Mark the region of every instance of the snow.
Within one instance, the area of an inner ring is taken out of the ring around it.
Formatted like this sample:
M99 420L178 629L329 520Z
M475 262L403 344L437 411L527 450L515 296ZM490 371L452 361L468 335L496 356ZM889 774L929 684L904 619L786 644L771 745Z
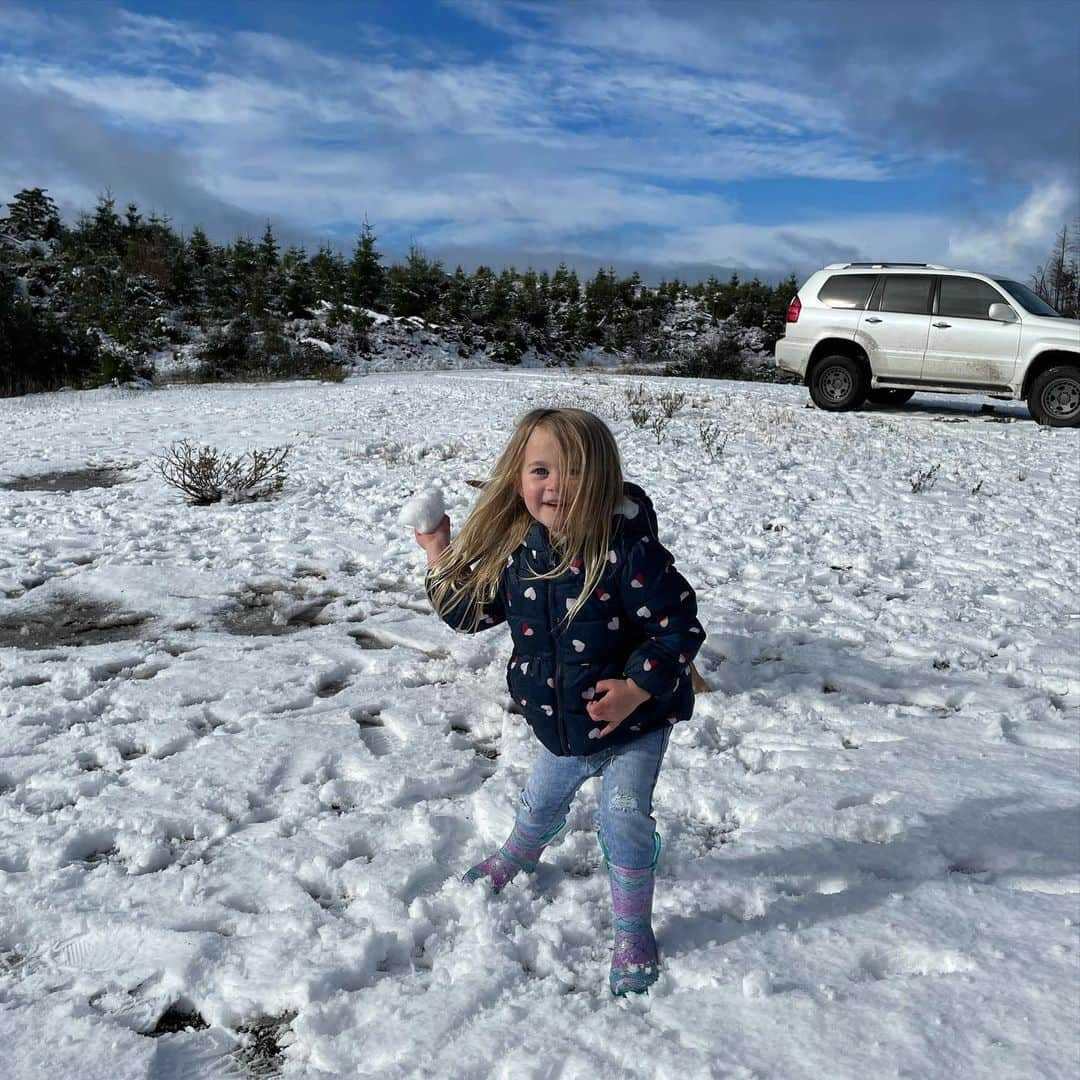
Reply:
M902 410L830 415L808 407L801 387L680 381L689 401L660 435L630 422L625 391L675 384L614 374L493 370L374 374L338 385L178 386L136 393L109 389L0 400L0 480L104 465L125 470L118 485L69 492L0 489L0 1032L6 1075L23 1080L243 1075L259 1065L246 1024L275 1028L281 1076L864 1078L1072 1078L1078 1054L1080 863L1078 807L1080 432L1038 429L1016 403L980 412L981 399L920 396ZM582 788L564 836L533 875L496 897L457 878L505 836L536 745L505 695L506 630L456 636L432 616L422 589L424 557L397 515L412 493L439 486L458 528L520 412L547 403L592 407L613 426L629 475L654 497L664 540L697 590L708 639L698 665L711 686L690 723L676 727L655 796L663 843L655 919L665 970L648 997L612 1000L605 985L611 936L607 885L594 833L595 783ZM286 488L268 501L193 508L155 473L152 456L183 437L233 452L292 443ZM169 1007L209 1026L149 1037ZM729 439L718 461L708 460L700 424L718 422ZM912 479L937 464L936 484L915 493ZM77 610L87 627L64 635Z
M412 497L402 506L398 519L400 524L413 527L419 533L430 533L436 528L445 514L445 503L442 491L437 488L429 488Z

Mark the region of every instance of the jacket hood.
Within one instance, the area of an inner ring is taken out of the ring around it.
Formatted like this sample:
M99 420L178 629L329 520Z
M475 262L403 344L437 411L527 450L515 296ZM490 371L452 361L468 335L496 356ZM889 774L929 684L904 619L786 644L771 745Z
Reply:
M649 497L640 486L625 480L623 487L623 496L616 508L616 516L624 518L623 522L617 522L617 526L622 526L632 521L654 538L658 536L658 522L654 507ZM637 520L641 514L641 521Z

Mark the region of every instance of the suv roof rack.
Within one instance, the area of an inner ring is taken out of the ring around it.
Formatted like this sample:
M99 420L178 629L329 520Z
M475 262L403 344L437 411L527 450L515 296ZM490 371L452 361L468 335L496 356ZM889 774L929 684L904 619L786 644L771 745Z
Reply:
M889 268L912 268L942 270L947 270L951 268L936 264L909 262L848 262L830 264L823 268L828 270L852 268L870 268L874 269Z

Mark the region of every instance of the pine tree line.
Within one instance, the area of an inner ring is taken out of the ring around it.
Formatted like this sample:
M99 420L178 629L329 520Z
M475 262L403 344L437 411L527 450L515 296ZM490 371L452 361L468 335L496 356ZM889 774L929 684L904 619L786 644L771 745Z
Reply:
M302 325L316 318L344 333L354 356L362 359L369 350L370 311L452 327L462 355L477 352L512 365L530 350L549 362L572 362L590 347L613 351L642 362L675 361L673 370L716 375L739 354L738 328L758 328L757 342L767 350L783 331L784 310L798 286L793 276L776 286L737 278L689 284L675 280L647 288L636 273L622 278L609 268L584 281L564 264L553 272L448 269L413 245L403 262L387 266L371 224L365 222L349 258L325 244L312 254L300 245L282 249L269 222L259 240L242 237L217 245L198 226L185 236L156 213L146 218L134 203L119 212L109 192L67 227L46 189L30 188L17 192L0 221L0 395L67 385L99 385L138 374L153 352L195 341L206 377L298 376L326 367L326 355L303 345ZM711 349L688 349L672 327L716 328L726 320L726 333L713 336Z

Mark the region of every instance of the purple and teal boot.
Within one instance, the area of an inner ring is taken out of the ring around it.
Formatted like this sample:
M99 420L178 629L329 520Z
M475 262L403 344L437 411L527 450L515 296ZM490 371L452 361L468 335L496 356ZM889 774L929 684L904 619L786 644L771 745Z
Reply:
M493 893L499 893L521 870L530 873L535 870L544 848L567 828L565 819L556 828L537 838L523 831L517 822L508 838L497 852L470 868L461 879L468 884L484 878L490 879Z
M614 919L614 944L609 981L612 994L622 996L631 993L644 993L657 980L659 973L659 955L651 923L656 865L660 854L660 836L656 833L654 857L651 866L639 869L622 868L611 864L604 852L610 879Z

